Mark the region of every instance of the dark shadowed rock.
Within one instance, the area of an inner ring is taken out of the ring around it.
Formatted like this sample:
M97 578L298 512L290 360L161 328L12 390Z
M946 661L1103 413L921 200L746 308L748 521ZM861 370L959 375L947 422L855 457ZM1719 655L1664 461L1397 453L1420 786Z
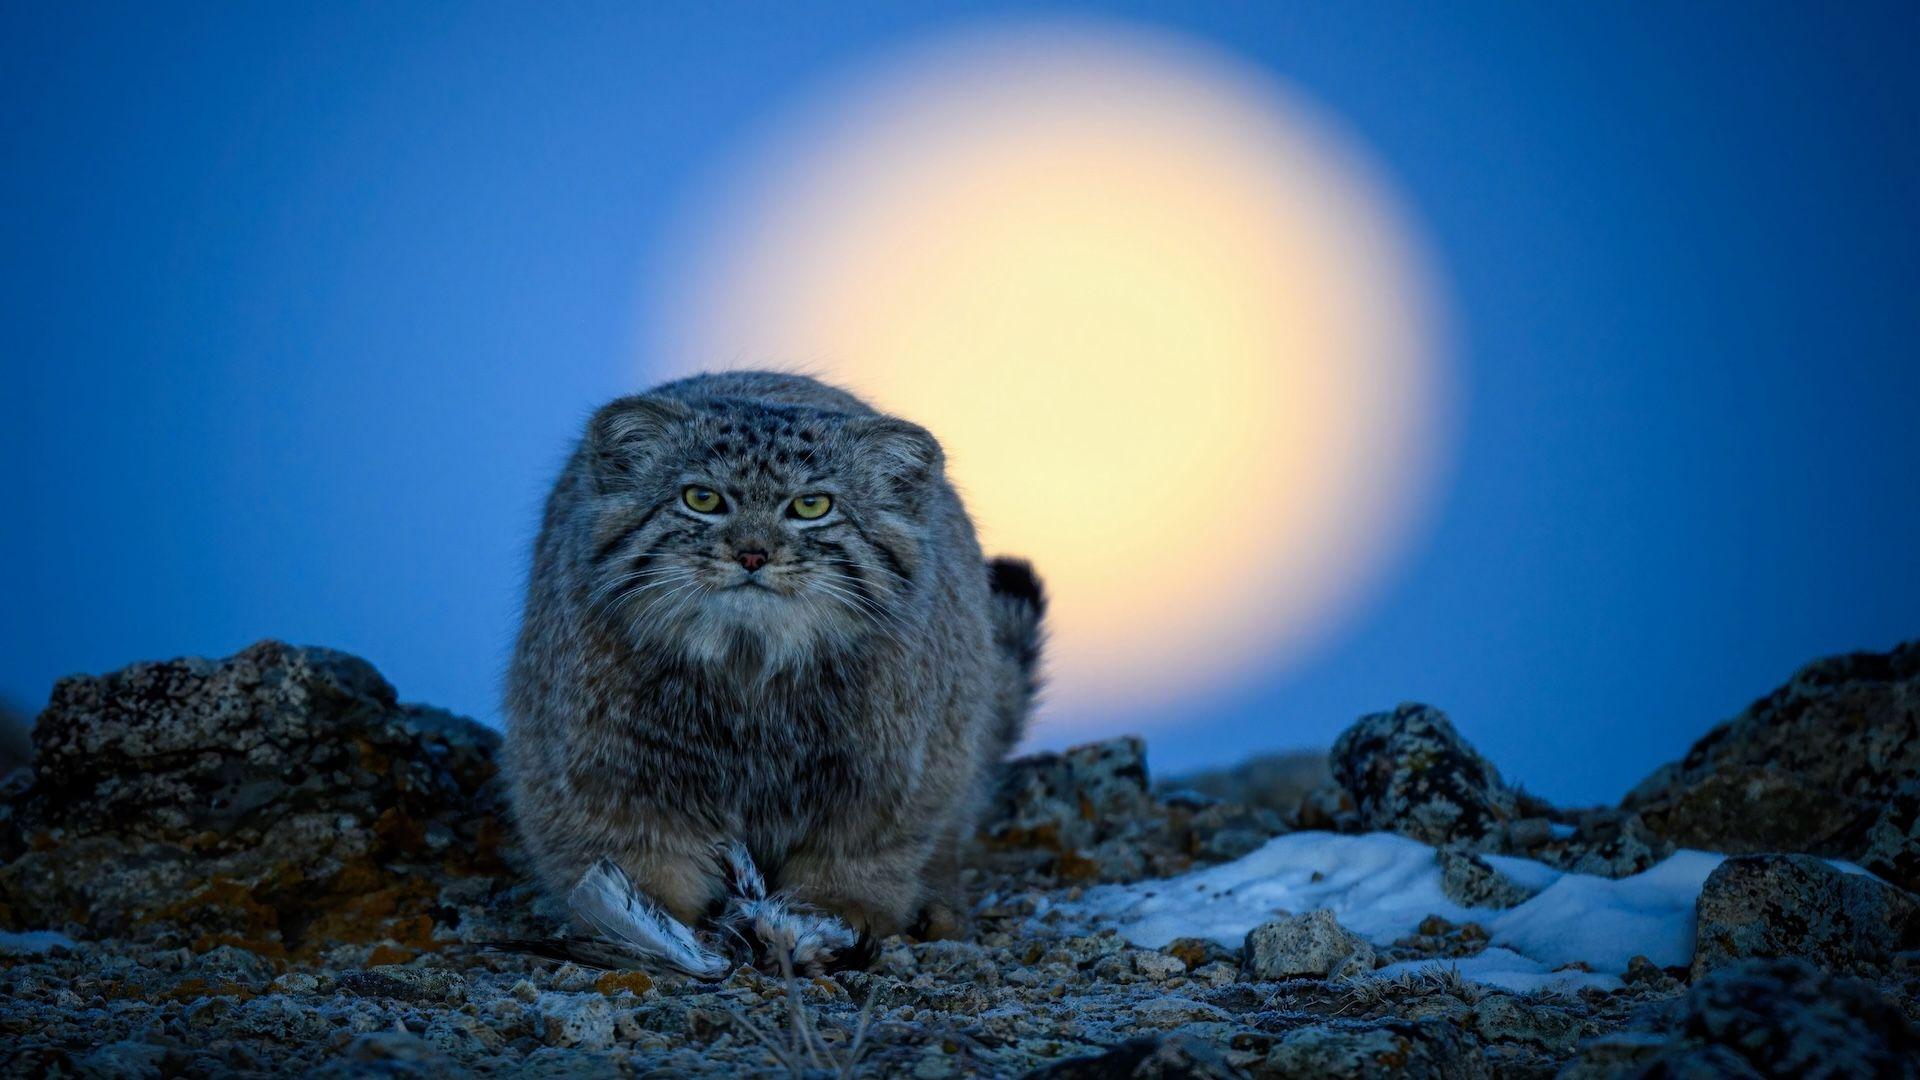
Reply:
M30 727L24 716L5 702L0 702L0 778L29 763L31 755Z
M1870 848L1904 888L1920 889L1920 880L1896 872L1914 864L1910 813L1878 826L1901 789L1920 775L1920 641L1883 653L1855 653L1817 661L1800 670L1790 682L1699 739L1682 761L1665 766L1640 784L1622 805L1639 813L1654 831L1681 845L1739 854L1788 850L1864 861Z
M1099 1054L1072 1058L1026 1073L1026 1080L1237 1080L1248 1075L1227 1063L1219 1050L1201 1041L1176 1037L1143 1037L1130 1040Z
M1800 960L1746 960L1720 969L1694 986L1663 1018L1660 1044L1648 1042L1653 1033L1595 1041L1562 1076L1577 1078L1609 1076L1666 1077L1751 1076L1790 1078L1912 1077L1920 1073L1920 1033L1898 1005L1863 980L1827 975Z
M227 942L275 956L321 941L385 944L394 957L434 947L439 890L447 879L499 870L499 812L492 757L498 735L449 713L398 704L393 689L366 662L342 653L268 641L221 661L194 659L138 664L105 676L63 679L35 728L36 762L30 786L12 801L0 875L0 915L13 927L77 927L84 936L172 936L203 949Z
M1255 755L1233 766L1188 774L1165 781L1161 786L1168 791L1187 789L1203 793L1225 802L1268 809L1290 817L1299 813L1304 798L1332 781L1327 754L1316 749Z
M1920 890L1920 777L1905 782L1889 799L1865 837L1865 847L1858 860L1865 868L1910 890Z
M1742 958L1802 958L1825 970L1840 973L1876 973L1884 969L1898 952L1920 946L1920 901L1897 888L1869 876L1844 872L1815 857L1800 855L1757 855L1729 858L1709 876L1697 901L1696 948L1692 967L1696 978Z
M1368 1078L1388 1075L1426 1080L1473 1080L1490 1075L1485 1055L1480 1045L1462 1033L1457 1024L1436 1020L1406 1022L1394 1021L1359 1024L1317 1024L1290 1031L1268 1050L1265 1060L1250 1072L1263 1080L1309 1080L1313 1078Z
M1492 764L1478 754L1457 732L1444 713L1427 705L1405 704L1395 710L1362 717L1338 738L1330 755L1335 780L1352 796L1361 828L1392 831L1436 846L1458 841L1481 844L1502 832L1506 823L1517 816L1519 801Z

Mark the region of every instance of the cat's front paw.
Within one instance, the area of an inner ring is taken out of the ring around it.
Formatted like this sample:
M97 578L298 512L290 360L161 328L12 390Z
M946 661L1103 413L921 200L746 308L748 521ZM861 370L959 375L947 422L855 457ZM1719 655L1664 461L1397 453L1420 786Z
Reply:
M730 913L726 924L751 957L754 965L763 970L816 974L849 966L842 958L857 958L863 942L870 961L871 939L860 935L836 917L791 904L779 896L766 899L742 902Z

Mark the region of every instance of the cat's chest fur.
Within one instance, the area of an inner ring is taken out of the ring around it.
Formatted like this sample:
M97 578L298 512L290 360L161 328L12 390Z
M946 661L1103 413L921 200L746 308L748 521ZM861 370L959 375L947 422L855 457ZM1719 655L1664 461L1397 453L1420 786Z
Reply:
M795 670L766 674L688 661L653 662L641 681L628 730L636 738L666 751L649 762L669 789L678 792L684 807L699 803L711 814L746 824L761 822L791 830L852 804L888 798L914 775L909 761L919 750L902 739L874 739L885 726L884 704L875 691L890 681L853 658L828 658Z

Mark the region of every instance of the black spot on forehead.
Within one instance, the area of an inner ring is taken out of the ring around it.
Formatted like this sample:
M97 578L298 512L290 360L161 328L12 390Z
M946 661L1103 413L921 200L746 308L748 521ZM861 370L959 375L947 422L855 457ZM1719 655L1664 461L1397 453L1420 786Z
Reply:
M816 483L820 480L820 456L831 420L818 411L801 406L718 399L707 402L702 457L707 467L741 489L779 489Z

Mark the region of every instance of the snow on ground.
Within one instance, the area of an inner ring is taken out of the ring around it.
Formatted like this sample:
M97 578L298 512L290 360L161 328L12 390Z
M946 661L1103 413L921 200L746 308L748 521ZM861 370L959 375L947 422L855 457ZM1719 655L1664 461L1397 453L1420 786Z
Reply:
M1511 909L1469 908L1451 901L1441 890L1441 873L1433 847L1393 834L1343 835L1303 831L1279 837L1241 859L1174 878L1089 889L1079 901L1058 907L1069 921L1079 918L1114 927L1135 946L1160 947L1179 937L1205 937L1237 949L1252 928L1280 914L1326 909L1344 926L1380 946L1411 935L1426 915L1479 923L1489 931L1491 946L1477 957L1403 962L1375 972L1386 977L1426 967L1454 968L1466 978L1515 991L1617 986L1631 956L1643 955L1663 968L1688 965L1693 953L1695 903L1704 881L1725 856L1682 850L1643 873L1617 880L1564 872L1530 860L1501 856L1484 856L1497 871L1538 894ZM1590 971L1556 969L1582 962Z

